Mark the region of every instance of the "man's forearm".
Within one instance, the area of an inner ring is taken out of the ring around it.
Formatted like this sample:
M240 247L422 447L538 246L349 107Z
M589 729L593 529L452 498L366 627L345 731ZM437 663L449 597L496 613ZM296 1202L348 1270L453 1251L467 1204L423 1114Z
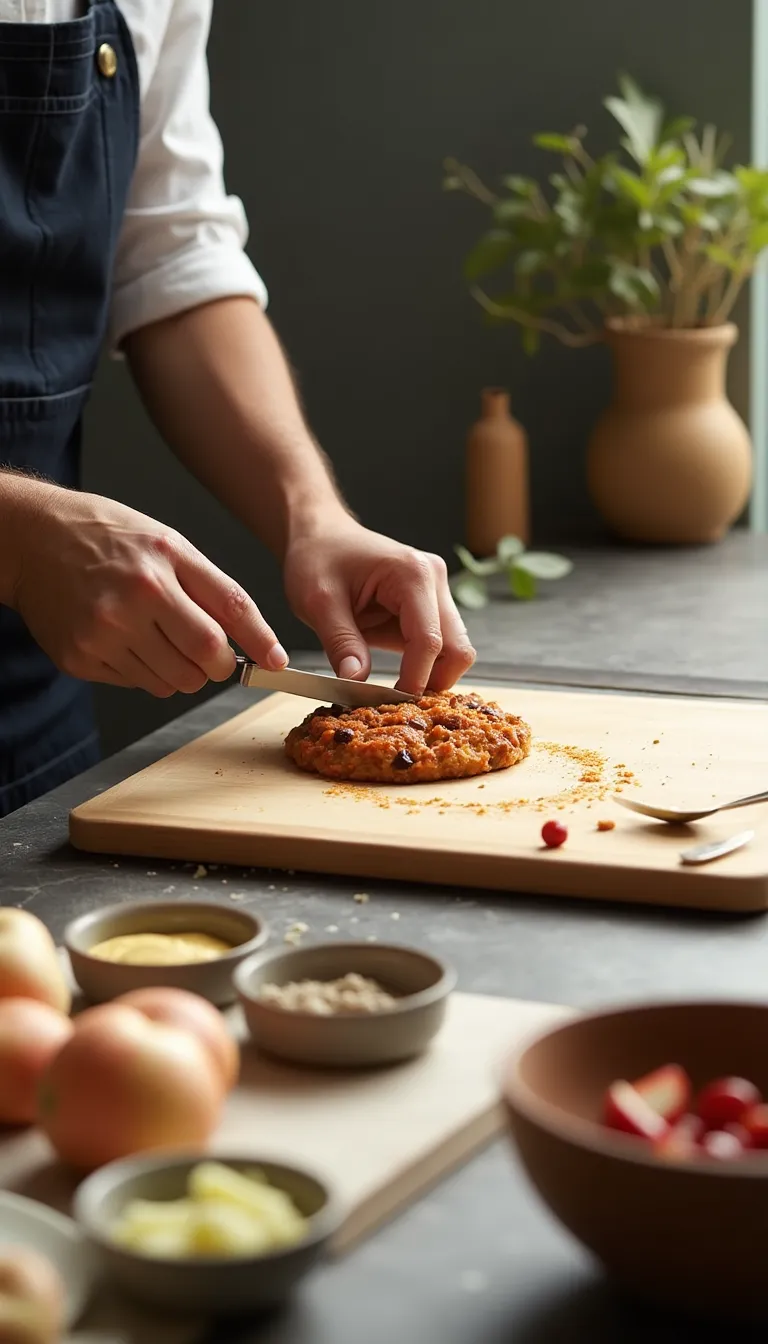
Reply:
M34 477L0 466L0 605L13 606L23 559L23 545L34 533L35 518L39 515L41 499L56 487Z
M204 306L138 331L127 340L126 351L134 377L153 420L175 453L196 477L281 558L296 532L309 532L330 514L345 511L325 461L307 429L287 362L268 319L251 299L227 299Z

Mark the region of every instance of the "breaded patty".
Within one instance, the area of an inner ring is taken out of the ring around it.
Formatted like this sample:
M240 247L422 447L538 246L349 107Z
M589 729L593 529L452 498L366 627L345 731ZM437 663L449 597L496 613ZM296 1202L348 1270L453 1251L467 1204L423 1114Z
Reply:
M510 767L524 760L530 751L531 729L521 718L475 696L451 693L426 695L416 702L352 709L336 706L319 708L289 733L285 743L287 755L302 769L335 780L408 784L475 776Z

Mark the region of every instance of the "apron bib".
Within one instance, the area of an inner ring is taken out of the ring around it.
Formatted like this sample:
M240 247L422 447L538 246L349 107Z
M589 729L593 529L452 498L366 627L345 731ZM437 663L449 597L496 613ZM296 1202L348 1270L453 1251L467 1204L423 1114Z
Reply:
M79 488L82 417L106 332L114 255L137 153L139 129L139 81L131 35L114 0L92 0L85 17L60 24L0 24L0 465L36 472L61 485ZM99 757L89 686L59 673L14 612L0 605L0 817L93 764Z

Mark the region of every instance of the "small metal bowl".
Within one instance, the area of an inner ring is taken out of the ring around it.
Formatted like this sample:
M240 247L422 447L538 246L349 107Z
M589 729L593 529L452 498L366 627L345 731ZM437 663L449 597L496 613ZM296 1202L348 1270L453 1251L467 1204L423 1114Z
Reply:
M423 1053L443 1024L449 996L457 981L455 970L428 953L402 946L354 942L335 942L284 952L259 953L240 964L233 980L252 1039L262 1052L291 1062L318 1067L361 1067L391 1064ZM322 1016L284 1009L262 1000L258 995L265 984L283 985L305 979L331 981L353 972L374 979L398 1000L394 1007L367 1014Z
M272 1184L286 1191L310 1224L306 1237L294 1246L257 1256L235 1257L154 1258L124 1247L112 1240L111 1229L128 1203L134 1199L173 1200L186 1196L188 1176L192 1168L207 1158L207 1154L138 1157L111 1163L87 1178L78 1190L74 1203L75 1218L101 1257L105 1272L120 1289L144 1303L164 1310L221 1315L267 1310L280 1305L323 1255L340 1220L325 1182L304 1170L239 1153L216 1155L216 1161L240 1171L258 1167Z
M66 927L64 941L76 980L87 999L94 1003L104 1002L136 989L158 986L179 988L198 994L219 1007L234 1002L235 994L232 979L234 969L267 941L268 929L264 921L249 912L213 902L146 902L115 905L78 917ZM117 935L148 933L204 933L232 943L232 951L210 961L184 963L172 966L134 965L115 963L90 955L90 948Z

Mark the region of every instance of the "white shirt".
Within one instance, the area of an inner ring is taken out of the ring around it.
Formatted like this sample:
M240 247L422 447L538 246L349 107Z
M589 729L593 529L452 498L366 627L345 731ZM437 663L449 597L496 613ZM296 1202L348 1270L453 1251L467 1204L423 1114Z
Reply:
M138 65L141 95L141 123L138 159L116 254L109 339L114 350L132 330L218 298L247 295L266 307L266 287L244 252L248 229L241 200L226 193L223 176L223 148L209 109L209 85L206 52L213 0L117 0L132 35ZM87 0L0 0L0 22L59 23L79 16L87 10Z

